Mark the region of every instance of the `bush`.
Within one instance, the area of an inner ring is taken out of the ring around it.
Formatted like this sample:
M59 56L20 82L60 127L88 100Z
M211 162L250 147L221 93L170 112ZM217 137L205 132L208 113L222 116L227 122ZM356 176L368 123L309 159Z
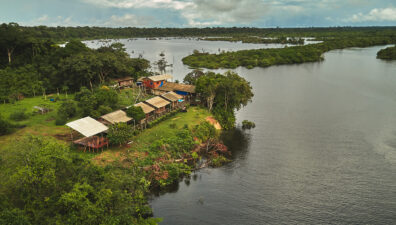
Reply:
M29 116L25 113L25 109L21 110L19 110L14 112L10 114L10 119L16 121L21 121L27 119Z
M121 145L124 144L130 140L134 134L133 128L125 123L118 123L113 125L109 128L107 137L108 137L110 143L113 144L117 144Z
M101 105L101 107L100 105L97 111L102 115L108 114L108 113L112 112L112 108L108 106Z
M70 118L76 115L77 111L77 108L75 102L71 100L66 100L68 101L63 102L60 106L57 113L59 118L61 116L67 118L65 119Z
M58 113L57 119L56 117L55 123L58 127L59 126L66 124L67 120L67 117L64 115L60 114L60 116Z
M4 135L9 133L11 128L12 127L10 123L4 119L3 118L0 114L0 135Z
M255 123L247 120L244 120L242 123L242 129L250 129L255 128Z
M201 140L203 142L204 142L211 138L215 138L219 135L218 134L215 127L213 125L206 121L205 121L200 124L195 126L193 130L194 134L194 136Z
M140 107L130 106L132 107L129 107L126 111L127 115L132 118L137 122L138 122L145 118L145 114L142 108Z
M101 115L101 113L99 111L95 110L94 110L90 112L90 116L96 119L100 117Z

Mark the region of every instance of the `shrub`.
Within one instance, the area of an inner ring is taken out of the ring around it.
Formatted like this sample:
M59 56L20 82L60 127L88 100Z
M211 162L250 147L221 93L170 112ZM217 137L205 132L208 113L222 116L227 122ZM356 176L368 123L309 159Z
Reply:
M242 123L242 129L250 129L255 128L255 123L247 120L244 120Z
M97 111L102 115L108 114L108 113L112 112L112 108L108 106L101 105L101 107L100 105Z
M0 114L0 135L4 135L8 133L9 133L9 132L11 128L12 127L10 123L4 119L3 118Z
M59 126L66 124L67 120L67 117L65 115L59 114L58 113L57 119L56 117L55 123L58 127Z
M129 107L126 111L127 115L135 120L135 122L138 122L145 118L145 114L142 108L140 107L130 106L132 107Z
M57 113L59 118L61 116L67 118L65 119L70 118L76 115L77 111L77 108L75 102L71 100L66 100L68 101L64 101L60 106Z
M211 138L215 138L219 135L218 134L215 127L213 125L206 121L205 121L195 126L193 130L194 134L194 136L201 140L203 142L204 142Z
M129 126L125 123L118 123L113 125L109 128L107 137L108 137L110 143L113 144L119 144L120 146L130 140L132 137L134 133L133 128Z
M100 117L101 115L101 113L99 111L95 110L94 110L90 112L90 116L96 119Z
M10 114L10 119L16 121L21 121L27 119L29 116L25 113L25 109L21 109L23 110L19 110L14 112Z

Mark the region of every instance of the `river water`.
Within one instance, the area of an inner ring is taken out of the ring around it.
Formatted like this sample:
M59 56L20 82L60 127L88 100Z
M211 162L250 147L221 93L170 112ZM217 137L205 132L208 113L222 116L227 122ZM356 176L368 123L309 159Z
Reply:
M252 103L236 113L238 123L245 119L256 122L256 128L249 131L236 130L225 135L224 140L233 153L233 162L220 168L206 168L195 173L190 180L181 182L175 190L153 198L151 202L155 217L161 217L165 220L160 224L342 224L396 224L396 62L388 62L375 59L376 53L382 47L358 48L326 52L324 62L250 69L238 68L234 70L251 82L255 96ZM176 79L181 79L190 70L179 62L181 58L191 53L193 49L203 49L214 53L220 49L233 50L264 46L219 42L183 40L133 41L124 41L128 50L143 48L147 58L155 61L160 52L165 50L166 59L174 61L173 73ZM140 47L135 44L139 42L146 43Z

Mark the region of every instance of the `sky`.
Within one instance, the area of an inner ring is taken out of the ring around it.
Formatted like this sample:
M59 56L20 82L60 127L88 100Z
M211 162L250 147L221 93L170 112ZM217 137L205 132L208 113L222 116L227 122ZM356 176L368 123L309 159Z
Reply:
M396 26L396 0L0 0L0 23L16 22L25 26L45 25L50 26L94 26L117 27L232 27L269 27L354 26Z

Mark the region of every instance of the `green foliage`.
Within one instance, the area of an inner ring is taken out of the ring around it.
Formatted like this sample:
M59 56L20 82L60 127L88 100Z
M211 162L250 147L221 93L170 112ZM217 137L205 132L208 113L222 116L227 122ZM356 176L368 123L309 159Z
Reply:
M59 126L64 125L65 125L68 119L67 119L66 115L62 114L58 114L55 121L55 125Z
M256 124L255 126L255 123L247 120L243 120L242 123L242 129L250 129L255 128Z
M133 128L125 123L118 123L109 127L108 133L107 136L111 144L117 144L121 145L127 143L133 136Z
M4 135L9 133L11 128L12 128L12 126L8 121L4 119L2 115L0 113L0 135Z
M29 118L29 116L26 112L26 109L19 109L19 110L14 112L10 114L10 119L16 121L20 121L25 120Z
M380 50L377 54L377 58L381 59L390 60L396 60L396 46L392 47L389 47L385 49Z
M62 103L58 109L58 110L57 114L59 118L61 116L67 119L71 118L76 115L77 111L76 103L74 101L70 100L67 100L63 102Z
M130 168L112 167L103 168L95 166L89 161L72 152L69 148L52 139L30 136L18 140L6 149L2 150L1 154L3 159L0 165L1 172L0 189L1 208L0 219L0 224L154 224L159 219L141 219L152 214L145 197L148 192L148 185L144 185L145 180L140 170L134 167Z
M214 139L218 138L218 134L219 135L215 127L210 123L206 121L205 121L195 126L193 130L193 133L195 137L196 137L203 142L205 142L210 139Z
M100 105L108 106L114 109L118 106L118 101L119 101L117 92L115 90L111 89L100 88L99 90L95 91L94 96L95 94L96 99Z
M235 121L234 110L238 110L242 107L247 105L251 100L253 96L252 88L249 82L234 72L229 71L222 75L209 72L204 75L199 77L196 82L196 91L205 103L210 111L214 108L213 112L219 122L224 129L229 129L235 127Z
M143 110L140 106L136 107L134 106L130 106L126 111L127 115L132 118L137 122L141 122L140 121L145 118L145 114Z
M184 83L192 85L195 85L198 78L206 74L201 70L199 69L194 69L194 70L186 75L183 80Z
M97 111L101 114L99 115L104 115L109 113L112 112L112 108L108 106L102 105L101 104L98 108L98 109Z
M221 108L217 108L217 106L213 111L215 118L220 124L222 128L226 130L231 129L235 127L235 120L236 122L234 111L232 110L225 110Z

